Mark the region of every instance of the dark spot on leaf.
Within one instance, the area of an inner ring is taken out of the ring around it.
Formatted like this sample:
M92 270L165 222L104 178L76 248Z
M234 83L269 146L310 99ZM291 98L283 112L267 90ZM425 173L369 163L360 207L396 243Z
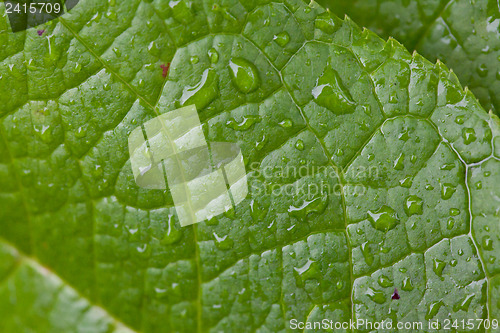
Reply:
M399 300L400 298L400 296L397 289L395 289L393 294L392 296L392 300Z
M165 78L167 76L170 65L170 63L165 64L161 64L160 67L161 67L163 71L162 72L162 76Z
M38 30L37 32L40 37L41 35L42 37L43 33L45 33L45 32L44 28L43 30Z

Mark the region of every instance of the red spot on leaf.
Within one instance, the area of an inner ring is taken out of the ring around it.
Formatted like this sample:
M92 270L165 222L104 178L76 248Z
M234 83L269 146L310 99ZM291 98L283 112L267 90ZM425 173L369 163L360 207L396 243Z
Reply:
M397 289L395 289L394 292L393 296L392 294L392 299L395 300L399 300L400 298L400 296Z
M37 32L40 37L41 35L42 37L43 33L45 33L45 30L38 30Z
M165 78L167 75L169 70L170 64L171 63L167 63L165 66L165 64L161 64L160 66L162 69L162 76Z

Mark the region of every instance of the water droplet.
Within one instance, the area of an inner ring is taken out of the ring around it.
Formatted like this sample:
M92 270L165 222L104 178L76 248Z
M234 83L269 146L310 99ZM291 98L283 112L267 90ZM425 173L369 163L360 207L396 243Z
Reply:
M488 236L484 236L482 240L482 246L484 250L489 251L493 250L493 243L492 239Z
M145 253L147 249L147 244L144 244L141 248L140 246L136 248L139 253Z
M415 195L411 195L406 198L406 203L404 207L405 211L408 216L417 215L422 215L423 211L423 200L417 196Z
M153 41L149 44L148 48L148 52L152 55L155 56L159 56L160 54L160 49L158 47L156 42L154 41Z
M396 212L389 206L384 205L376 211L368 211L368 219L371 223L375 229L386 232L394 228L398 225L399 221Z
M75 137L78 138L83 138L85 137L87 133L87 129L82 126L80 126L75 133Z
M405 178L404 179L399 181L399 182L401 186L402 187L406 188L410 188L412 185L412 178L413 177L409 176Z
M265 217L267 213L267 210L262 207L253 199L250 204L250 212L251 216L254 221L254 222L258 222L262 221Z
M234 57L230 60L229 64L231 77L233 82L240 91L244 93L249 93L257 89L260 84L260 80L259 75L257 69L254 64L247 60L243 58Z
M121 57L121 53L120 49L119 49L116 47L115 47L112 49L116 56L116 57L120 58L118 57Z
M215 239L215 243L216 247L222 250L228 250L232 248L234 244L233 240L226 235L222 237L219 237L214 231L213 235Z
M375 155L370 153L367 157L368 161L373 161L375 157Z
M195 55L190 57L190 62L193 64L197 64L199 61L199 57Z
M72 68L72 72L75 73L79 73L81 71L82 67L80 63L75 63L74 67Z
M400 154L396 160L394 162L394 169L397 170L403 170L404 168L404 159L405 155L404 153L400 153Z
M393 282L386 276L385 275L381 275L378 279L378 283L381 287L386 288L392 286L393 286Z
M219 58L219 55L215 48L211 48L208 52L208 56L210 60L210 62L214 64L218 62Z
M192 22L193 20L193 14L191 10L191 2L185 1L175 0L171 0L168 4L169 6L172 10L172 15L175 20L183 24L188 24Z
M238 131L243 131L247 130L255 124L261 121L261 117L257 115L246 115L248 116L243 116L243 120L241 122L237 122L234 118L232 118L226 122L226 126Z
M330 35L334 33L336 29L336 25L334 21L329 13L326 12L322 14L317 16L315 23L315 27L324 32Z
M363 105L362 108L363 112L367 115L371 117L372 116L371 107L370 105Z
M427 313L425 317L426 320L429 320L433 318L439 311L440 307L444 305L444 303L440 300L441 301L436 301L429 304L428 307Z
M372 301L378 304L382 304L385 303L386 299L386 298L383 292L381 291L370 288L368 288L368 290L366 294Z
M455 192L456 191L456 187L452 184L448 183L443 183L445 184L441 184L441 195L442 199L446 200L450 199Z
M173 244L177 242L181 239L182 233L183 232L175 227L175 219L173 218L173 214L169 214L168 218L167 227L167 231L161 242L164 244L169 244L167 245Z
M390 247L385 246L381 246L380 248L380 252L383 253L389 253L391 249Z
M406 142L409 138L408 130L406 130L404 131L398 135L398 139Z
M450 208L449 212L451 216L456 216L460 214L460 210L457 208Z
M425 187L426 190L430 190L429 191L434 189L435 188L431 185L429 184L428 183Z
M443 271L446 266L446 264L444 261L437 259L433 259L433 270L437 276L444 280L444 278L442 278Z
M468 145L473 142L476 141L477 137L476 138L475 130L472 128L463 128L462 131L462 136L465 144Z
M280 126L284 128L290 128L293 124L291 120L289 119L285 119L279 123Z
M396 92L392 92L389 97L389 103L392 104L396 104L398 103L398 99L397 94Z
M279 46L284 47L289 43L290 39L290 38L289 34L285 31L284 31L280 33L276 35L275 34L273 39Z
M403 281L403 283L401 289L405 291L411 291L415 288L414 287L412 283L410 278L408 277L406 277Z
M361 244L361 251L364 257L365 261L368 266L370 266L373 264L374 260L374 256L372 251L368 245L369 245L368 242L364 242L366 243Z
M455 220L453 218L449 218L447 222L447 228L448 230L452 230L455 224Z
M36 132L38 136L43 142L48 143L52 140L52 130L50 126L51 125L43 125L39 126L34 126L33 128L35 132Z
M255 147L258 151L262 150L265 145L266 144L268 140L265 134L264 134L260 140L256 142Z
M465 117L462 115L458 116L455 119L455 121L456 123L461 125L462 124L465 122Z
M295 144L295 148L301 151L305 150L304 149L304 142L300 139L298 139Z
M456 312L458 312L460 310L464 310L462 311L468 312L470 304L475 296L474 294L470 294L472 295L467 295L464 299L458 302L453 306L453 310Z
M448 164L443 164L440 168L440 170L446 170L448 171L453 169L454 167L455 169L455 164L453 163L446 163Z
M198 110L202 109L215 99L219 95L218 82L218 77L215 70L211 68L204 70L201 80L194 86L188 86L184 88L183 93L180 99L180 105L188 105L195 104Z
M312 90L312 94L316 103L321 106L325 107L335 114L345 114L354 112L356 103L354 101L348 90L343 86L342 81L338 73L328 65L327 66L322 74L318 79L316 85Z
M112 21L116 21L117 19L117 15L115 11L111 10L109 11L105 14L105 18L106 17Z
M488 74L488 69L486 64L480 64L477 68L477 72L480 77L486 77Z
M339 148L335 151L335 155L338 156L343 156L344 154L344 150L340 148Z
M295 206L291 205L288 210L289 215L298 219L299 220L304 220L309 214L314 213L321 214L326 208L328 204L328 193L322 193L322 195L315 198L311 200L304 200L300 206Z
M312 279L316 279L321 277L320 270L321 272L320 264L316 261L309 259L306 263L306 264L299 268L295 267L294 268L294 275L296 280L297 286L302 287L304 287L306 279L307 280Z

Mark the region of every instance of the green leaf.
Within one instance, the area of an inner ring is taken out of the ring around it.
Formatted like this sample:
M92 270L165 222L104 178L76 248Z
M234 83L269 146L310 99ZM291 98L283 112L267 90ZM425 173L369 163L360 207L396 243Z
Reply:
M500 116L500 73L498 69L500 61L500 7L497 0L441 0L437 1L415 0L357 0L351 1L329 0L317 0L323 5L328 7L337 15L349 15L355 22L370 29L385 38L391 36L402 42L410 50L415 50L431 61L438 59L454 70L461 82L469 87L486 110L492 109L496 114Z
M371 32L359 29L350 19L340 20L316 4L292 0L283 2L247 1L119 1L83 0L68 14L44 25L42 37L35 30L0 34L0 105L0 294L0 332L53 332L130 330L148 332L258 332L291 331L290 320L367 320L420 321L452 319L498 318L500 314L499 208L500 156L500 122L494 114L485 112L470 91L462 90L455 76L442 63L432 64L417 54L411 55L395 40L384 41ZM169 190L146 190L135 185L128 154L128 135L145 121L194 101L208 141L237 143L246 161L250 195L233 210L190 227L180 227ZM0 27L8 27L2 5ZM390 299L397 288L400 300Z

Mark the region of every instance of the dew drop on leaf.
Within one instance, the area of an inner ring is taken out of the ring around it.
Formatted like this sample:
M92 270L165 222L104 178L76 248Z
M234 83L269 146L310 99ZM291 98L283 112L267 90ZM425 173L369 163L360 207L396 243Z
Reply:
M190 59L191 64L197 64L199 61L199 57L195 55L193 56L191 56Z
M465 144L468 145L475 141L476 141L477 137L476 138L475 130L472 128L463 128L462 131L462 136Z
M299 138L295 144L295 148L301 151L304 150L304 142L300 139Z
M425 318L427 320L429 320L436 316L439 311L439 310L444 304L441 300L439 301L431 302L428 306L427 312Z
M179 241L182 235L182 231L176 228L175 225L175 219L174 219L172 214L170 214L168 218L167 227L167 231L165 235L162 240L163 245L164 244L173 244Z
M211 63L213 64L217 63L219 59L219 55L215 48L211 48L208 52L208 56L210 60Z
M443 271L446 266L446 263L443 261L439 259L433 259L433 270L437 276L443 279L442 277Z
M404 153L400 153L400 154L396 160L394 162L394 169L397 170L403 170L404 168L404 161L405 155Z
M382 231L388 231L396 227L399 223L399 221L396 212L390 207L384 204L382 207L375 211L368 210L368 219L371 223L375 229Z
M374 260L374 256L372 251L368 245L370 244L368 242L364 242L366 243L361 244L361 251L367 265L370 266L373 264Z
M290 128L293 124L291 120L289 119L285 119L278 124L283 128Z
M316 85L312 90L312 94L315 102L319 105L324 107L336 114L345 114L355 112L355 103L348 90L344 87L341 79L338 73L328 64L324 71L318 79Z
M289 43L290 39L290 38L289 34L285 31L281 32L276 35L274 35L273 39L279 46L284 47Z
M412 283L410 278L408 277L406 277L403 281L401 289L405 291L411 291L415 288L414 287Z
M460 115L455 118L455 122L458 124L463 124L465 121L465 117L462 115Z
M417 215L422 215L423 211L423 200L419 197L415 195L411 195L406 198L406 203L404 207L405 211L408 216Z
M216 247L222 250L228 250L232 248L233 248L234 243L233 240L226 235L222 237L218 236L214 231L213 235L215 239L215 243Z
M180 103L182 106L195 104L198 110L202 109L215 99L219 95L218 82L218 76L213 68L209 68L204 71L201 78L199 82L193 86L188 86L184 88L182 95L180 99Z
M484 236L482 240L482 246L484 250L489 251L493 250L493 244L492 240L490 236Z
M249 93L257 89L260 84L260 80L259 75L257 69L253 63L243 58L235 57L230 60L229 65L231 77L232 81L238 89L243 93Z
M305 265L302 265L304 266L298 268L294 266L294 274L296 281L296 282L299 287L303 287L305 285L305 281L311 279L316 279L321 277L320 271L321 272L320 266L318 262L310 259L309 258Z
M261 117L257 115L246 115L248 116L243 116L243 120L241 122L237 122L234 118L232 118L226 122L226 125L234 130L241 131L245 131L251 128L254 124L259 122L261 121Z
M326 208L328 204L328 193L323 193L316 197L311 200L303 200L302 204L298 206L291 205L288 210L289 215L296 218L301 221L305 220L308 214L313 213L321 214Z
M456 191L456 187L452 184L448 183L443 183L445 184L441 184L441 195L442 199L446 200L450 199L455 192Z
M372 301L378 304L382 304L386 302L386 298L383 292L375 289L369 288L368 287L367 295Z
M385 288L389 287L393 285L393 283L387 276L383 275L381 275L378 279L378 283L381 287Z

